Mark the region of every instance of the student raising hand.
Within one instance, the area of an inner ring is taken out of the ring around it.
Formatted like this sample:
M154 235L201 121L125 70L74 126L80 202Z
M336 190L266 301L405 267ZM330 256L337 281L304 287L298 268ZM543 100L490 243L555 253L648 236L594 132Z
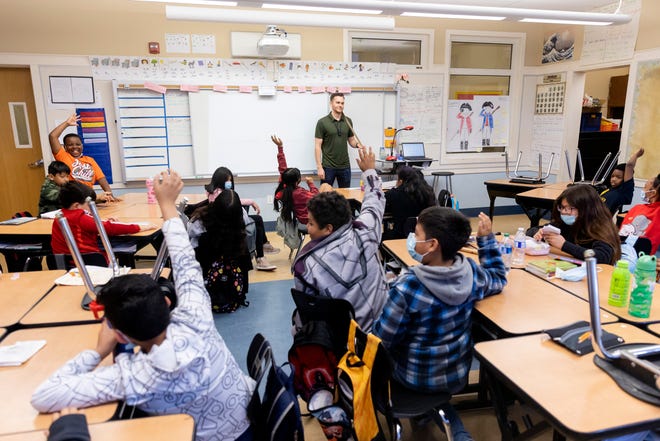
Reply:
M492 233L492 223L490 219L487 215L482 212L478 214L479 220L477 234L480 237L487 236Z
M357 160L358 165L362 171L370 170L371 169L375 169L375 155L371 147L366 148L360 148L358 151L359 156Z
M160 206L164 220L167 220L171 218L178 217L178 213L175 206L176 200L184 185L182 180L177 172L169 170L171 171L164 171L154 177L154 192Z

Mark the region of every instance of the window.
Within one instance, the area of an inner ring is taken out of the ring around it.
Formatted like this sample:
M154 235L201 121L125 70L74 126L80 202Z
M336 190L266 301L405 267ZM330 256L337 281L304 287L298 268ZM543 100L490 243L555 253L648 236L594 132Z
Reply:
M14 138L16 148L32 148L31 136L27 111L27 107L25 102L9 102L9 107Z
M519 95L521 77L519 73L522 65L522 45L525 39L523 34L448 31L447 42L447 62L449 72L447 90L447 127L443 152L444 162L448 163L469 162L492 162L495 157L499 157L509 144L514 135L510 117L516 113L512 109L519 106L520 98L511 99Z
M347 36L346 40L347 46L345 53L350 55L350 62L369 62L394 63L401 66L418 67L428 67L433 36L433 31L397 32L371 32L347 31Z

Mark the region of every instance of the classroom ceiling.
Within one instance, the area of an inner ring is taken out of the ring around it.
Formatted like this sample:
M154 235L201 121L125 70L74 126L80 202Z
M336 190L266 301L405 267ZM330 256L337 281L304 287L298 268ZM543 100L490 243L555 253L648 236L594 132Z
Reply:
M437 4L455 4L476 6L499 7L524 8L529 9L563 10L587 12L600 7L616 3L616 0L554 0L550 1L546 0L455 0L451 1L437 0L406 0L407 2ZM238 5L248 7L258 7L265 2L270 3L287 4L287 0L269 0L264 2L251 0L238 0ZM319 1L319 6L323 6L324 1Z

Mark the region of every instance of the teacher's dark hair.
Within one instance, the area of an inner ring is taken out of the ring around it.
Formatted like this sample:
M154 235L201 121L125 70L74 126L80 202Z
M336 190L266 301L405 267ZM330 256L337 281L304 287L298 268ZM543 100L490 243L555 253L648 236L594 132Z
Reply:
M340 97L344 98L344 94L339 92L335 92L330 95L330 101L331 101L336 97Z

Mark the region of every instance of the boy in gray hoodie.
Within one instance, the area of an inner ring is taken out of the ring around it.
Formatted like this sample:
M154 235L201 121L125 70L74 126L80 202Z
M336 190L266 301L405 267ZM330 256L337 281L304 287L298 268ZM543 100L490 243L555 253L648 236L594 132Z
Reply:
M480 213L477 238L480 265L458 252L468 241L471 229L469 220L459 212L450 208L434 206L421 211L414 233L410 233L407 242L408 251L421 265L411 267L410 271L397 279L390 289L389 297L373 330L389 351L394 362L394 380L405 388L419 392L452 394L461 390L466 384L471 361L472 342L470 333L472 308L476 301L501 291L506 283L506 272L492 228L491 221L484 213ZM445 411L450 421L455 441L471 439L453 408L448 404Z

